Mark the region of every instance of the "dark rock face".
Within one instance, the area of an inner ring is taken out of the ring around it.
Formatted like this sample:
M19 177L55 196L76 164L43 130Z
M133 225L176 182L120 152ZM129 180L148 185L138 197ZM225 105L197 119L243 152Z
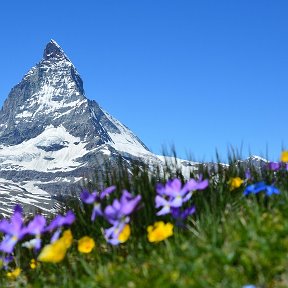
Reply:
M97 102L88 100L85 95L82 79L74 66L62 49L55 41L51 40L45 48L42 60L26 74L22 80L13 88L5 101L0 113L0 182L6 183L7 187L18 187L21 196L17 197L11 192L12 197L0 197L0 215L6 209L8 214L13 203L25 204L30 212L31 206L40 208L43 200L46 204L42 207L51 205L51 210L55 205L55 201L51 198L57 194L63 196L76 187L79 191L79 182L83 177L88 176L96 169L101 170L105 161L116 165L117 159L121 158L128 163L130 159L137 159L159 161L135 135L126 127L100 108ZM31 193L37 195L35 202L28 203L28 198L24 195ZM1 188L4 184L0 188L0 194L11 195L8 188L2 193Z
M68 131L73 131L73 135L80 136L81 140L88 134L91 138L97 136L96 145L102 144L109 140L109 137L95 117L90 117L94 110L100 109L96 102L93 107L89 104L84 94L83 83L78 72L59 46L52 40L48 44L45 50L43 60L29 71L20 83L15 86L10 93L0 113L0 122L2 125L0 128L0 142L7 145L13 145L18 144L28 139L33 138L42 133L47 125L53 125L56 127L62 124Z

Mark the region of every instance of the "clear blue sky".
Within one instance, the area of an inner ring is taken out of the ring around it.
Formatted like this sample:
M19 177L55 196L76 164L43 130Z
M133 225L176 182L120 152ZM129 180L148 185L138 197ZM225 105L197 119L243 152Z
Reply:
M83 79L86 96L97 101L103 108L130 128L153 152L160 153L163 145L175 144L178 154L182 157L192 154L196 160L210 161L214 157L216 148L225 159L229 145L239 148L243 145L243 156L252 153L265 156L267 147L270 159L277 159L282 147L288 147L288 21L288 1L244 0L239 1L205 0L93 0L89 1L57 0L41 1L5 0L0 2L0 25L1 33L0 56L0 102L1 106L12 87L19 82L26 72L41 59L44 46L52 38L58 42L77 68Z

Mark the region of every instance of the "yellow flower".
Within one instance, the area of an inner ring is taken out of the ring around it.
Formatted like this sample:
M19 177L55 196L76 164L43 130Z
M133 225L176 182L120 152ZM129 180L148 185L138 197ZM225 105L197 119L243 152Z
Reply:
M38 265L37 261L35 259L31 259L30 264L30 268L32 269L36 269L37 265Z
M95 246L95 241L91 238L87 236L86 236L82 237L82 238L78 240L78 251L82 253L90 253Z
M12 278L17 278L20 274L21 273L21 269L20 268L16 268L16 269L10 272L7 272L7 277Z
M38 260L43 262L47 262L56 263L61 262L64 258L66 254L67 250L67 248L64 241L61 238L57 240L54 243L46 245L42 250L38 257Z
M62 237L61 237L63 240L65 244L67 249L70 248L71 244L72 246L73 236L70 229L69 229L65 231L64 230Z
M160 222L155 222L153 226L148 226L147 230L148 234L148 241L151 242L158 242L164 240L169 237L173 235L173 224L169 223L166 224L162 221L158 221Z
M230 187L230 191L234 190L235 189L240 187L244 181L239 177L234 177L236 178L230 178L230 181L229 179L228 183Z
M121 232L118 237L119 242L122 243L126 242L130 236L131 232L130 225L126 224Z
M288 151L283 151L281 155L281 161L284 162L288 162Z
M70 230L66 230L63 234L63 236L51 244L46 245L42 250L39 255L38 258L39 261L46 262L56 263L61 262L64 258L66 254L68 248L71 246L73 238L72 234Z

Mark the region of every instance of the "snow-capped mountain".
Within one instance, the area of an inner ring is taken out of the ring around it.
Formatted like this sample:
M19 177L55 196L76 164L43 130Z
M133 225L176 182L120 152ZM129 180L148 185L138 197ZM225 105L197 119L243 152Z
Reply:
M10 92L0 112L0 215L9 215L16 203L21 204L26 211L33 212L38 209L48 213L57 212L63 203L59 203L58 199L69 195L71 191L80 192L82 179L93 175L95 171L101 171L107 162L112 167L116 167L119 160L129 167L133 161L159 167L165 163L175 165L175 158L158 156L150 152L137 136L125 126L100 107L97 103L86 98L81 77L72 63L61 48L55 41L51 40L45 48L42 60L27 73L23 78ZM177 166L188 179L191 171L197 170L201 164L185 160L177 159ZM217 172L217 163L204 163L205 167ZM263 164L259 159L253 158L250 162Z
M0 214L9 213L15 203L30 204L28 210L36 208L53 211L58 209L57 202L50 195L69 193L83 177L88 175L96 169L100 169L104 162L108 160L111 164L121 157L125 161L138 158L146 162L161 163L160 159L150 152L146 146L125 126L102 109L97 103L86 98L81 77L72 63L61 48L55 41L51 40L46 46L42 60L26 74L22 80L11 91L0 112Z

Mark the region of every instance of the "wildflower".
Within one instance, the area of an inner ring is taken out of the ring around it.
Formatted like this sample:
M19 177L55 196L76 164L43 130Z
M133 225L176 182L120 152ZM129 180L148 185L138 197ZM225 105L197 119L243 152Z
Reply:
M180 180L176 178L173 180L169 180L164 187L162 184L158 184L156 188L158 194L162 196L168 196L170 201L169 201L172 207L181 207L183 202L187 201L191 198L192 194L187 192L191 191L191 190L189 186L192 180L195 181L194 179L192 179L184 185L182 189L182 184Z
M4 257L5 256L1 256L0 259L0 269L2 269L2 268L6 270L8 269L8 264L14 259L12 255L11 255Z
M67 249L65 244L61 238L59 238L59 239L52 243L45 246L44 247L38 257L38 261L45 262L57 263L62 261L66 255Z
M71 225L75 220L75 216L73 212L72 211L68 211L65 216L59 215L58 215L53 219L49 225L45 230L46 231L51 231L59 227L61 227L65 225Z
M230 191L234 190L240 187L244 181L245 180L243 180L239 177L233 177L235 178L230 178L230 181L229 179L228 183L230 187Z
M267 168L272 171L278 171L281 167L281 163L277 162L270 162L267 164Z
M41 247L41 235L43 231L44 233L44 228L46 224L46 219L41 215L36 215L32 221L30 222L25 230L27 234L35 235L35 238L22 244L22 246L30 249L35 248L36 251L40 249Z
M162 209L155 214L158 215L158 216L167 214L171 212L171 205L170 201L165 199L165 198L158 195L155 198L155 203L156 203L155 207L158 208L162 206Z
M22 208L18 205L16 205L14 209L14 212L9 223L6 219L0 221L0 232L2 232L6 233L3 240L0 244L0 250L9 254L12 253L13 250L17 242L22 239L25 235L26 231L23 224L22 212Z
M162 207L157 213L158 216L167 214L171 212L171 208L176 208L180 207L192 197L192 192L196 190L202 190L208 187L208 179L202 181L201 177L197 182L195 179L191 179L182 187L181 181L176 178L173 180L169 180L165 185L159 184L157 185L156 190L158 195L155 198L156 209Z
M208 179L202 180L202 175L200 175L198 180L192 179L190 179L187 183L188 189L192 191L201 190L203 190L207 188L209 184L209 183Z
M38 264L36 260L35 259L31 259L30 264L30 268L33 270L37 268Z
M30 250L34 248L37 252L41 247L41 238L37 236L36 238L30 240L23 243L22 244L21 246L26 248L30 249Z
M174 219L176 219L176 225L181 226L183 225L184 219L185 221L187 217L195 213L196 211L196 209L194 205L191 206L187 208L183 211L182 212L181 208L171 208L171 214Z
M7 277L15 279L16 278L21 274L21 270L19 267L10 272L7 272Z
M68 211L65 216L59 215L56 216L54 220L52 220L50 224L46 227L44 231L48 231L50 232L57 228L56 232L53 235L51 239L51 243L55 242L60 236L60 235L62 231L62 227L65 225L71 225L75 220L75 216L73 212L72 211Z
M148 234L148 241L151 242L159 242L173 235L173 224L169 223L166 224L162 221L157 221L159 222L155 222L153 226L148 226L147 230Z
M246 196L252 193L252 194L256 194L262 191L266 190L266 184L263 182L257 182L259 183L248 185L250 186L247 186L243 193L244 196Z
M266 196L270 196L274 194L280 194L279 188L278 190L275 186L270 185L266 185Z
M86 236L82 237L82 238L78 240L78 251L82 253L90 253L93 249L95 246L95 241L91 238L87 236Z
M83 202L87 204L93 204L93 208L91 217L91 221L94 221L97 216L103 216L103 213L101 207L101 201L107 196L115 190L117 188L114 186L110 186L102 191L101 193L97 191L90 193L86 190L85 190L81 193L80 197Z
M281 155L281 161L284 162L288 162L288 151L283 151Z
M46 224L46 220L44 216L40 215L36 215L33 220L31 220L27 226L26 231L26 233L34 235L38 235L42 233Z
M117 221L113 226L109 228L104 230L104 236L107 242L111 244L112 245L117 245L121 243L119 239L119 236L123 230L126 224L126 223L122 221Z
M141 196L139 195L133 197L132 194L125 190L124 190L122 195L120 199L120 202L118 199L114 199L112 205L107 206L104 211L104 215L108 222L113 225L117 224L119 221L127 223L131 220L130 219L129 215L132 214L141 200Z
M130 216L136 209L138 205L141 200L141 195L134 196L130 193L128 191L124 190L120 199L121 200L115 199L112 203L112 205L108 205L104 210L104 216L111 225L112 223L112 227L104 230L104 235L107 242L113 245L117 245L124 242L129 238L130 234L130 225L126 226L130 221Z
M247 181L251 179L252 179L252 177L251 173L249 169L246 169L245 174L245 180Z
M126 224L123 229L119 234L118 239L120 243L123 243L127 241L130 236L131 232L131 230L130 225Z
M131 229L129 224L126 224L122 222L120 222L107 229L105 229L105 237L106 241L112 245L118 245L119 243L123 243L127 241L129 238L131 233Z
M41 251L38 257L38 261L45 262L57 263L61 262L64 258L66 254L68 248L71 246L72 242L72 235L70 230L68 230L63 233L63 236L52 243L45 246L44 247Z
M256 194L262 191L264 191L266 192L266 196L270 196L274 194L280 194L280 192L275 186L271 185L267 185L263 182L260 182L247 186L243 193L244 196L246 196L252 193L252 194Z
M62 236L61 238L63 241L67 249L71 247L73 239L73 237L72 233L70 229L69 229L65 231L64 231Z

